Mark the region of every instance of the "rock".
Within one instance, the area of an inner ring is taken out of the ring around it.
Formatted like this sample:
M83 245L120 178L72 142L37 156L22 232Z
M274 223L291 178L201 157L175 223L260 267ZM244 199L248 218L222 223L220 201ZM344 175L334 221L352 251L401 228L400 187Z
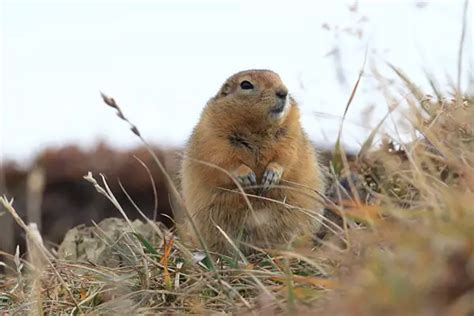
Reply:
M102 266L115 267L119 265L127 259L127 255L141 250L143 246L134 233L135 232L141 235L146 240L153 244L152 240L156 240L159 238L151 225L138 220L132 222L133 230L124 219L118 218L108 218L103 220L95 226L87 226L83 224L75 227L67 232L65 237L58 250L58 258L61 259L74 262L87 262Z

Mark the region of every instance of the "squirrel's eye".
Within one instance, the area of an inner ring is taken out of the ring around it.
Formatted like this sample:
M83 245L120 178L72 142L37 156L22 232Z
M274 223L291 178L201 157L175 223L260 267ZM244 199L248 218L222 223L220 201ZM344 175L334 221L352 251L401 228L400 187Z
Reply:
M241 89L248 90L253 89L254 87L252 83L248 81L242 81L240 84Z

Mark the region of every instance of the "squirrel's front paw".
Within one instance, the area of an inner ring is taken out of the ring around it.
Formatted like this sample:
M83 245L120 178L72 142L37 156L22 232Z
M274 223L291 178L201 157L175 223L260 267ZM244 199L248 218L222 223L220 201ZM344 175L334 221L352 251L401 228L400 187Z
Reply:
M237 168L233 173L233 175L242 187L245 187L254 186L257 184L255 172L247 166L242 164L242 165Z
M262 179L262 193L263 193L271 189L272 186L279 184L280 181L283 174L283 167L278 164L279 163L271 162L267 167Z

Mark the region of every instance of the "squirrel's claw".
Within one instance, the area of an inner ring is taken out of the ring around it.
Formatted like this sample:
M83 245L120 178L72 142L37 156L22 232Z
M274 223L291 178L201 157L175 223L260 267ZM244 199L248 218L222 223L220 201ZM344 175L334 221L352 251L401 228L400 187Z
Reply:
M283 168L279 165L276 163L270 163L265 172L264 173L262 180L262 193L269 191L273 186L279 184L280 181L283 173Z
M236 178L240 184L244 187L247 187L254 186L257 184L256 180L256 176L254 172L252 171L251 173L244 175L236 177Z
M242 187L245 187L254 186L257 184L257 180L256 175L254 171L248 167L244 165L242 165L234 171L234 175L236 179Z

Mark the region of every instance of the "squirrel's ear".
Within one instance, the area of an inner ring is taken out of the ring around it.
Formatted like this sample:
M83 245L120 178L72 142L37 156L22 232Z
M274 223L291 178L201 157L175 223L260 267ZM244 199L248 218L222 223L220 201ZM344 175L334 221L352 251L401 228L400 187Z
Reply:
M221 88L216 97L223 97L228 95L231 91L231 87L229 83L225 83Z

